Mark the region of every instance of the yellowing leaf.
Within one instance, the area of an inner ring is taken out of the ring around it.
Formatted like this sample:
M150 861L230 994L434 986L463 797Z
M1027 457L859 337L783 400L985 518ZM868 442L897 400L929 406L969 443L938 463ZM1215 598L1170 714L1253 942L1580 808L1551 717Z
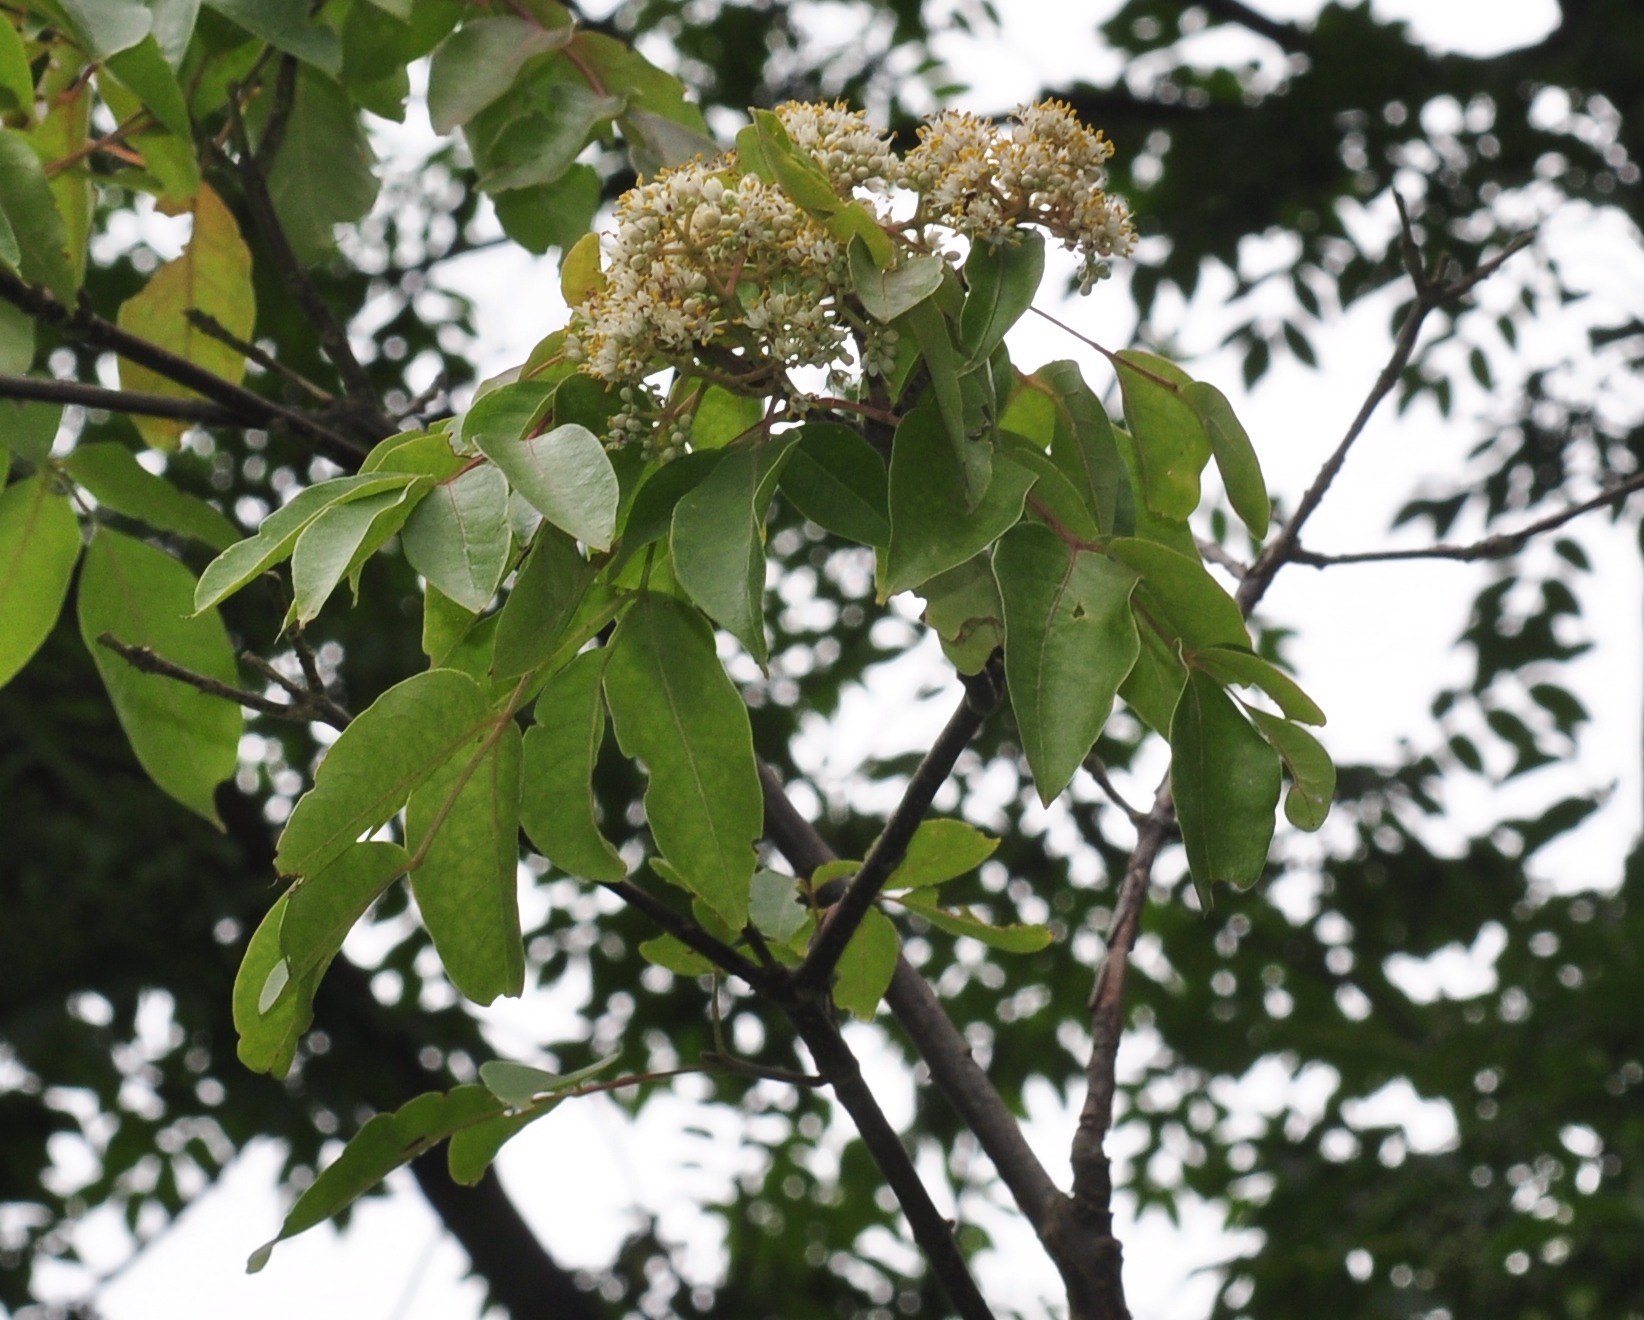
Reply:
M209 185L202 185L193 203L194 231L181 257L161 268L140 292L120 307L119 326L236 384L244 377L245 359L236 350L196 328L185 315L195 309L213 317L233 335L246 340L254 330L255 312L251 256L232 214ZM121 359L119 366L123 388L151 393L193 398L193 392L139 365ZM178 420L137 417L132 418L146 442L155 448L174 449L187 424Z

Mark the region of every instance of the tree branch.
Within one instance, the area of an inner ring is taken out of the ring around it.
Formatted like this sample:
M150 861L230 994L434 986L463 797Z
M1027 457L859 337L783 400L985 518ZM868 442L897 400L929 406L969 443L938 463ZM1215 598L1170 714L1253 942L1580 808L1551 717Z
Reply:
M116 653L137 670L174 679L207 694L231 701L269 716L298 723L322 722L342 729L349 721L350 715L321 692L301 692L286 684L287 690L292 693L292 702L283 703L182 667L158 655L151 648L123 643L107 631L97 637L98 644Z
M353 470L366 452L362 445L331 430L306 413L277 404L141 337L133 335L84 308L71 310L49 292L30 285L0 266L0 297L32 316L93 347L109 350L217 403L236 416L231 425L270 428L283 424L292 432L307 439L316 449Z
M342 326L296 256L271 199L259 156L253 152L235 97L230 97L228 106L238 157L237 161L218 151L219 159L238 174L244 200L282 278L313 327L328 358L332 361L354 406L347 411L348 418L377 441L393 433L396 428L383 413L374 385L354 354ZM282 59L281 80L285 79L287 66L295 70L295 58L288 55ZM269 131L283 135L284 119L281 115Z
M628 880L599 882L606 888L637 909L664 931L726 971L739 976L751 986L767 992L775 988L771 975L698 926L696 922L678 912L665 902L642 887Z
M261 367L281 377L304 391L321 403L328 404L335 401L335 396L318 386L259 347L234 335L214 317L198 309L189 309L184 314L188 321L203 333L231 347Z
M966 696L911 778L901 800L854 878L823 921L802 966L795 973L796 986L813 990L826 985L841 954L893 870L903 859L907 846L962 751L997 705L1003 690L1002 667L996 656L976 677L966 679Z
M197 422L203 425L235 425L240 420L234 412L212 401L121 390L112 390L79 382L0 374L0 397L75 405L108 411Z
M1210 14L1213 19L1236 24L1272 40L1288 53L1304 52L1308 45L1306 34L1294 24L1271 19L1238 0L1200 0L1200 6Z

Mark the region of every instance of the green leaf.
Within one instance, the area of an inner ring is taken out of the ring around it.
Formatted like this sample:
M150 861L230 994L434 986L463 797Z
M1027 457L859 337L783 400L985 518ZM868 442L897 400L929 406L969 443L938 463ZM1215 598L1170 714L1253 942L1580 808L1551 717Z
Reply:
M979 240L972 247L964 272L969 291L960 320L960 346L966 360L964 370L971 370L987 361L1008 331L1028 309L1040 285L1044 268L1044 239L1037 231L1018 229L998 245Z
M889 236L871 211L858 200L849 200L824 219L823 223L834 239L850 248L860 244L877 267L887 270L893 263L898 251Z
M160 530L194 539L221 552L240 538L237 529L222 513L143 468L129 449L115 441L80 445L63 462L68 474L103 506Z
M342 855L356 840L381 826L398 812L412 792L454 756L474 743L496 720L477 681L451 669L434 669L413 676L386 691L347 727L322 760L312 789L299 800L280 838L274 866L281 875L312 875Z
M336 32L322 23L310 21L308 0L204 0L205 4L277 49L294 56L333 78L339 77L343 69L341 44Z
M549 658L561 642L586 597L596 572L568 537L551 527L541 529L499 614L492 669L498 678L524 674Z
M437 481L443 481L459 473L470 460L453 452L450 447L450 438L441 432L406 432L386 438L373 448L361 465L358 475L365 476L375 473L428 475Z
M589 230L601 199L601 185L598 173L591 165L573 164L553 183L499 193L492 198L497 218L507 236L533 254L543 255L553 246L568 252Z
M3 451L9 449L12 453L37 465L43 465L47 460L61 426L63 405L0 399L0 462L4 462Z
M395 879L405 873L408 860L405 850L397 844L378 840L354 844L330 865L293 885L282 898L286 909L278 929L279 945L290 983L305 983L315 971L323 976L325 968L341 949L347 934Z
M914 892L897 898L909 911L922 917L938 929L953 935L972 938L1000 951L1018 953L1034 953L1046 947L1052 942L1052 933L1045 926L1034 924L993 925L978 918L967 908L952 910L940 908L932 894Z
M711 143L711 136L700 108L686 99L686 87L680 79L657 67L626 43L604 34L583 29L575 34L569 49L583 67L592 69L610 95L626 97L631 111L644 111L690 130Z
M154 35L147 35L140 41L110 58L105 67L150 110L157 121L184 143L190 141L193 132L186 99L174 73Z
M1305 831L1311 832L1321 828L1328 815L1336 787L1336 769L1330 756L1316 738L1296 724L1253 708L1246 708L1257 727L1277 751L1292 779L1292 784L1285 798L1285 813L1292 824Z
M20 256L17 267L24 280L46 286L63 302L72 306L78 279L70 249L68 229L54 199L39 156L23 134L0 127L0 213L4 214Z
M961 821L946 818L922 821L909 843L902 860L884 884L887 890L897 890L934 887L971 871L993 854L1000 842Z
M241 340L251 337L256 319L256 302L252 279L252 258L232 213L210 186L201 185L192 204L193 232L183 254L157 271L137 294L121 305L118 315L119 327L236 384L243 378L247 361L242 353L200 330L186 316L191 311L204 312ZM143 366L121 358L119 365L121 385L127 389L176 397L197 397L194 392ZM156 448L173 449L190 424L179 420L137 417L133 420L145 441Z
M21 35L9 20L0 24L0 106L12 110L33 112L35 98L35 82ZM10 105L5 104L9 96ZM10 260L15 264L15 257Z
M603 1060L563 1075L507 1060L493 1060L481 1065L479 1070L482 1083L496 1098L511 1108L526 1106L539 1098L572 1089L608 1070L621 1056L614 1054Z
M411 793L406 810L406 844L413 854L410 878L421 916L452 984L469 999L484 1006L500 995L518 996L524 988L524 958L518 907L519 826L521 735L516 723L508 717L484 744L459 750Z
M1191 559L1201 557L1193 532L1186 522L1164 517L1156 513L1134 495L1142 486L1140 463L1133 438L1121 428L1114 427L1112 434L1123 464L1126 478L1119 491L1120 503L1118 526L1128 525L1130 529L1126 534L1164 545Z
M1023 524L1003 537L993 557L1005 618L1005 668L1012 706L1040 799L1048 805L1066 787L1092 747L1109 717L1116 692L1136 661L1140 643L1129 603L1137 578L1135 571L1099 553L1073 551L1049 528Z
M483 449L486 444L502 445L517 442L538 426L549 413L558 385L557 381L535 378L497 385L478 397L459 425L463 445Z
M459 605L475 613L483 611L494 596L508 565L512 538L507 519L508 483L500 469L490 464L482 464L436 486L418 505L404 526L401 543L409 564Z
M1170 740L1172 752L1171 779L1174 802L1192 877L1204 911L1212 907L1211 887L1218 879L1246 889L1261 877L1274 830L1274 813L1280 795L1279 757L1216 682L1208 676L1191 670L1173 718Z
M929 372L932 392L954 454L963 463L966 456L967 429L965 424L963 396L960 380L959 358L952 341L948 322L931 299L917 305L907 313L905 323L913 330ZM971 490L972 483L966 480L967 507L973 507L975 502L970 496L982 493Z
M550 1113L564 1100L560 1097L546 1100L518 1113L506 1113L487 1118L452 1133L448 1147L448 1169L454 1181L465 1186L477 1185L503 1145L525 1127Z
M397 527L386 530L383 517L398 512L400 526L408 515L402 506L424 494L431 483L424 481L351 501L338 502L321 512L296 539L292 557L293 613L298 624L305 625L316 618L338 584L366 556L382 546Z
M305 267L319 262L334 249L334 226L364 219L374 203L379 189L372 146L344 89L307 67L299 71L292 113L268 179L269 194L298 261Z
M690 888L734 931L746 924L749 888L755 865L754 843L763 831L763 800L755 764L747 708L717 657L712 631L693 610L676 600L652 593L637 601L612 638L604 685L622 753L643 762L650 776L645 801L649 826L660 850Z
M1271 511L1268 492L1254 447L1226 397L1212 385L1194 380L1182 388L1182 396L1197 412L1207 436L1231 504L1252 535L1259 539L1266 536Z
M785 945L803 929L811 914L800 900L795 877L767 869L760 869L753 877L750 894L749 920L765 937Z
M1174 643L1168 642L1145 620L1138 623L1140 650L1135 664L1119 690L1119 694L1143 722L1157 733L1168 739L1174 712L1186 679L1186 668L1177 654Z
M850 428L836 423L810 422L801 427L799 440L781 474L780 489L801 514L831 532L862 544L882 547L889 546L888 478L884 461L871 444Z
M1052 458L1030 440L1007 431L1000 431L999 450L1036 475L1032 492L1029 516L1043 519L1047 525L1086 544L1094 542L1100 534L1098 525L1082 495Z
M938 256L910 257L894 270L880 270L864 242L857 240L850 242L849 253L851 275L857 297L870 316L887 325L936 293L943 280L945 262Z
M365 1123L332 1164L325 1168L291 1208L277 1237L254 1253L248 1262L248 1273L258 1272L266 1263L273 1246L312 1227L338 1213L396 1169L455 1132L500 1114L503 1106L484 1086L465 1084L448 1093L424 1093L391 1114L377 1114Z
M900 939L892 922L876 908L870 908L847 944L837 963L833 994L834 1002L863 1021L871 1021L893 977L900 950Z
M587 144L597 127L619 113L625 104L622 98L600 95L581 82L561 81L550 84L533 99L534 110L510 121L490 143L485 158L487 167L476 184L484 192L497 193L552 183L564 175Z
M704 132L668 117L642 109L631 109L617 121L629 146L629 153L637 173L648 178L663 168L680 166L697 158L712 159L720 154L720 146Z
M288 905L288 894L282 894L269 910L248 943L235 979L232 995L232 1014L238 1039L237 1056L250 1071L284 1077L290 1068L298 1042L311 1023L313 995L326 966L322 963L297 980L288 978L265 1010L262 1001L265 990L286 965L279 937Z
M847 202L836 194L827 175L811 156L793 143L777 116L768 110L753 110L754 126L758 133L763 161L771 171L777 185L797 205L816 216L825 219L843 208Z
M718 386L708 385L692 419L690 438L693 450L721 448L748 435L764 418L764 405L762 400L735 394Z
M674 510L670 539L675 576L700 608L737 638L762 667L768 658L764 619L766 564L764 548L764 517L783 464L798 436L791 433L759 443L742 443L724 450L724 457L707 478L679 500Z
M159 549L103 528L93 539L80 580L78 598L80 628L139 762L158 787L214 824L219 824L213 798L214 787L235 772L243 721L238 705L167 677L140 672L96 640L106 632L127 645L145 647L186 669L229 684L238 684L236 657L220 618L213 613L191 614L195 583L186 567Z
M8 375L28 370L33 358L33 324L24 313L7 303L3 314L6 324L5 362ZM0 264L15 269L23 258L17 237L4 210L0 208ZM21 336L13 333L11 328L18 325L27 330L26 357L20 362L13 362L12 353L23 354L12 346L21 341Z
M148 35L153 25L153 17L140 0L52 0L51 4L39 7L55 11L68 20L69 32L91 59L100 60L134 45Z
M662 935L639 944L639 952L649 962L681 976L692 977L710 974L716 970L714 964L672 935Z
M613 542L620 491L617 476L599 438L582 425L571 423L560 425L540 436L499 438L488 432L465 431L507 476L512 484L547 520L598 551L608 550Z
M626 864L598 827L598 806L592 791L592 777L605 731L606 716L601 687L607 655L602 648L580 654L547 682L536 702L535 722L525 735L520 815L522 825L534 846L566 873L596 880L616 882L626 877Z
M1326 724L1326 717L1322 711L1291 677L1260 656L1245 648L1218 646L1196 651L1190 659L1193 666L1207 673L1224 685L1254 686L1260 688L1277 703L1289 719L1316 725Z
M968 507L964 480L937 411L923 405L904 417L896 430L889 476L889 503L892 533L878 592L882 599L917 586L975 556L1019 520L1034 474L1002 454L995 458L993 478L979 505Z
M1051 393L1054 408L1051 447L1053 461L1076 487L1104 535L1122 534L1120 512L1130 494L1129 483L1107 412L1086 383L1075 362L1063 360L1047 364L1034 375ZM1016 397L1031 396L1032 390L1022 389Z
M0 687L6 683L24 666L47 637L60 614L81 548L79 527L69 500L51 491L44 474L38 474L0 491Z
M0 301L0 372L11 375L23 375L29 372L34 360L36 349L35 324L33 318L11 303ZM0 210L0 260L14 267L19 258L14 239L9 253L4 250L4 241L10 231ZM11 430L0 422L0 446L11 442Z
M539 54L563 47L573 37L573 26L547 27L513 15L508 14L471 20L449 36L432 55L427 94L429 112L435 132L444 135L467 123L472 117L506 93L526 61Z
M634 496L622 529L622 545L612 564L612 572L618 572L639 550L670 533L675 508L681 499L707 478L724 456L722 449L696 452L654 468L644 477Z
M398 473L337 478L305 488L285 505L266 516L255 535L230 546L206 567L196 590L194 611L203 612L238 590L291 553L302 530L325 509L338 502L369 497L386 490L400 489L415 479Z
M1223 646L1249 649L1249 638L1238 605L1205 568L1200 558L1190 557L1152 541L1133 538L1116 538L1108 544L1109 554L1141 572L1148 602L1156 608L1155 623L1177 635L1190 649Z
M980 671L996 649L1004 644L1003 608L993 570L987 555L981 554L929 580L918 589L927 603L921 619L937 633L945 655L960 673L972 674Z
M1144 501L1151 510L1165 517L1184 520L1197 508L1200 496L1200 473L1213 452L1199 415L1181 393L1192 380L1174 364L1152 354L1129 350L1116 354L1115 365L1123 395L1126 420L1139 452Z

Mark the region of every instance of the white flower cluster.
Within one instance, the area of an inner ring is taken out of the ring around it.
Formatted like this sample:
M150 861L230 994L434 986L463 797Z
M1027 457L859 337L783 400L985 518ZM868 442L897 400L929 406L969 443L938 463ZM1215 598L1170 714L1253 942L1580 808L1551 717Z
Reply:
M566 338L566 354L593 375L625 386L624 409L613 421L611 444L642 440L664 458L683 445L677 416L642 385L645 377L670 366L751 395L787 394L792 408L802 405L786 373L796 367L822 367L837 377L852 369L870 377L893 370L897 333L865 316L855 302L846 245L778 186L742 172L734 155L664 170L623 195L617 205L616 232L604 238L604 282L575 310ZM1023 107L1005 127L952 111L921 128L919 145L903 160L862 114L837 105L789 103L775 111L794 146L814 158L842 199L869 200L893 243L912 254L941 248L944 230L974 240L1004 242L1018 225L1039 225L1081 254L1085 288L1106 273L1105 257L1128 252L1134 237L1123 204L1101 191L1111 144L1079 123L1068 105L1051 101ZM887 202L898 189L919 195L911 218L892 222Z
M1002 127L963 112L947 112L919 130L920 142L906 157L904 183L920 194L925 217L970 237L993 243L1004 241L1016 225L1036 223L1081 255L1081 284L1084 291L1107 273L1106 258L1129 253L1135 238L1124 203L1104 193L1105 164L1114 150L1100 132L1084 128L1068 104L1052 100L1018 108L1012 125Z

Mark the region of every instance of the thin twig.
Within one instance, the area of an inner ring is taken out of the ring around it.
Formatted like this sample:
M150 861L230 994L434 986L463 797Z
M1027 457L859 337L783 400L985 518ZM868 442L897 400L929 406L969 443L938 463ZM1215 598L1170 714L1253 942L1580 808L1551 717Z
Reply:
M1195 542L1202 557L1219 565L1231 574L1236 579L1241 580L1249 573L1249 566L1238 559L1214 541L1196 537Z
M198 309L185 310L184 317L203 333L231 347L261 367L276 374L300 388L321 403L332 403L335 396L309 380L256 345L234 335L214 317Z
M357 442L333 431L306 413L277 404L141 337L133 335L82 307L71 310L47 290L29 284L0 266L0 297L41 321L92 347L110 350L224 407L234 418L221 424L271 429L281 424L351 471L357 467L366 450Z
M1003 691L1002 672L992 660L976 677L966 680L966 694L952 717L909 781L901 799L843 896L825 917L805 959L793 978L799 988L815 990L827 984L843 951L893 870L902 860L907 847L963 750L997 705Z
M332 722L329 699L312 700L310 696L294 697L290 703L279 702L188 669L165 659L146 646L129 645L120 641L108 631L97 637L98 644L116 653L134 668L142 672L167 677L184 683L204 693L231 701L265 715L297 723Z
M236 425L239 420L238 415L220 404L206 400L120 390L112 390L79 382L0 374L0 397L51 403L71 404L114 412L197 422L203 425Z
M1083 763L1083 768L1089 773L1112 803L1121 810L1133 824L1139 828L1148 818L1148 814L1135 807L1124 798L1113 784L1102 761L1092 752Z
M701 928L697 923L642 887L627 880L601 882L602 886L616 894L666 932L719 967L738 976L755 988L764 990L774 987L771 975Z
M273 665L262 657L248 651L241 654L241 661L257 671L289 693L295 701L306 703L315 710L317 719L340 730L346 728L353 720L351 713L328 696L323 685L316 682L305 688L284 675Z

